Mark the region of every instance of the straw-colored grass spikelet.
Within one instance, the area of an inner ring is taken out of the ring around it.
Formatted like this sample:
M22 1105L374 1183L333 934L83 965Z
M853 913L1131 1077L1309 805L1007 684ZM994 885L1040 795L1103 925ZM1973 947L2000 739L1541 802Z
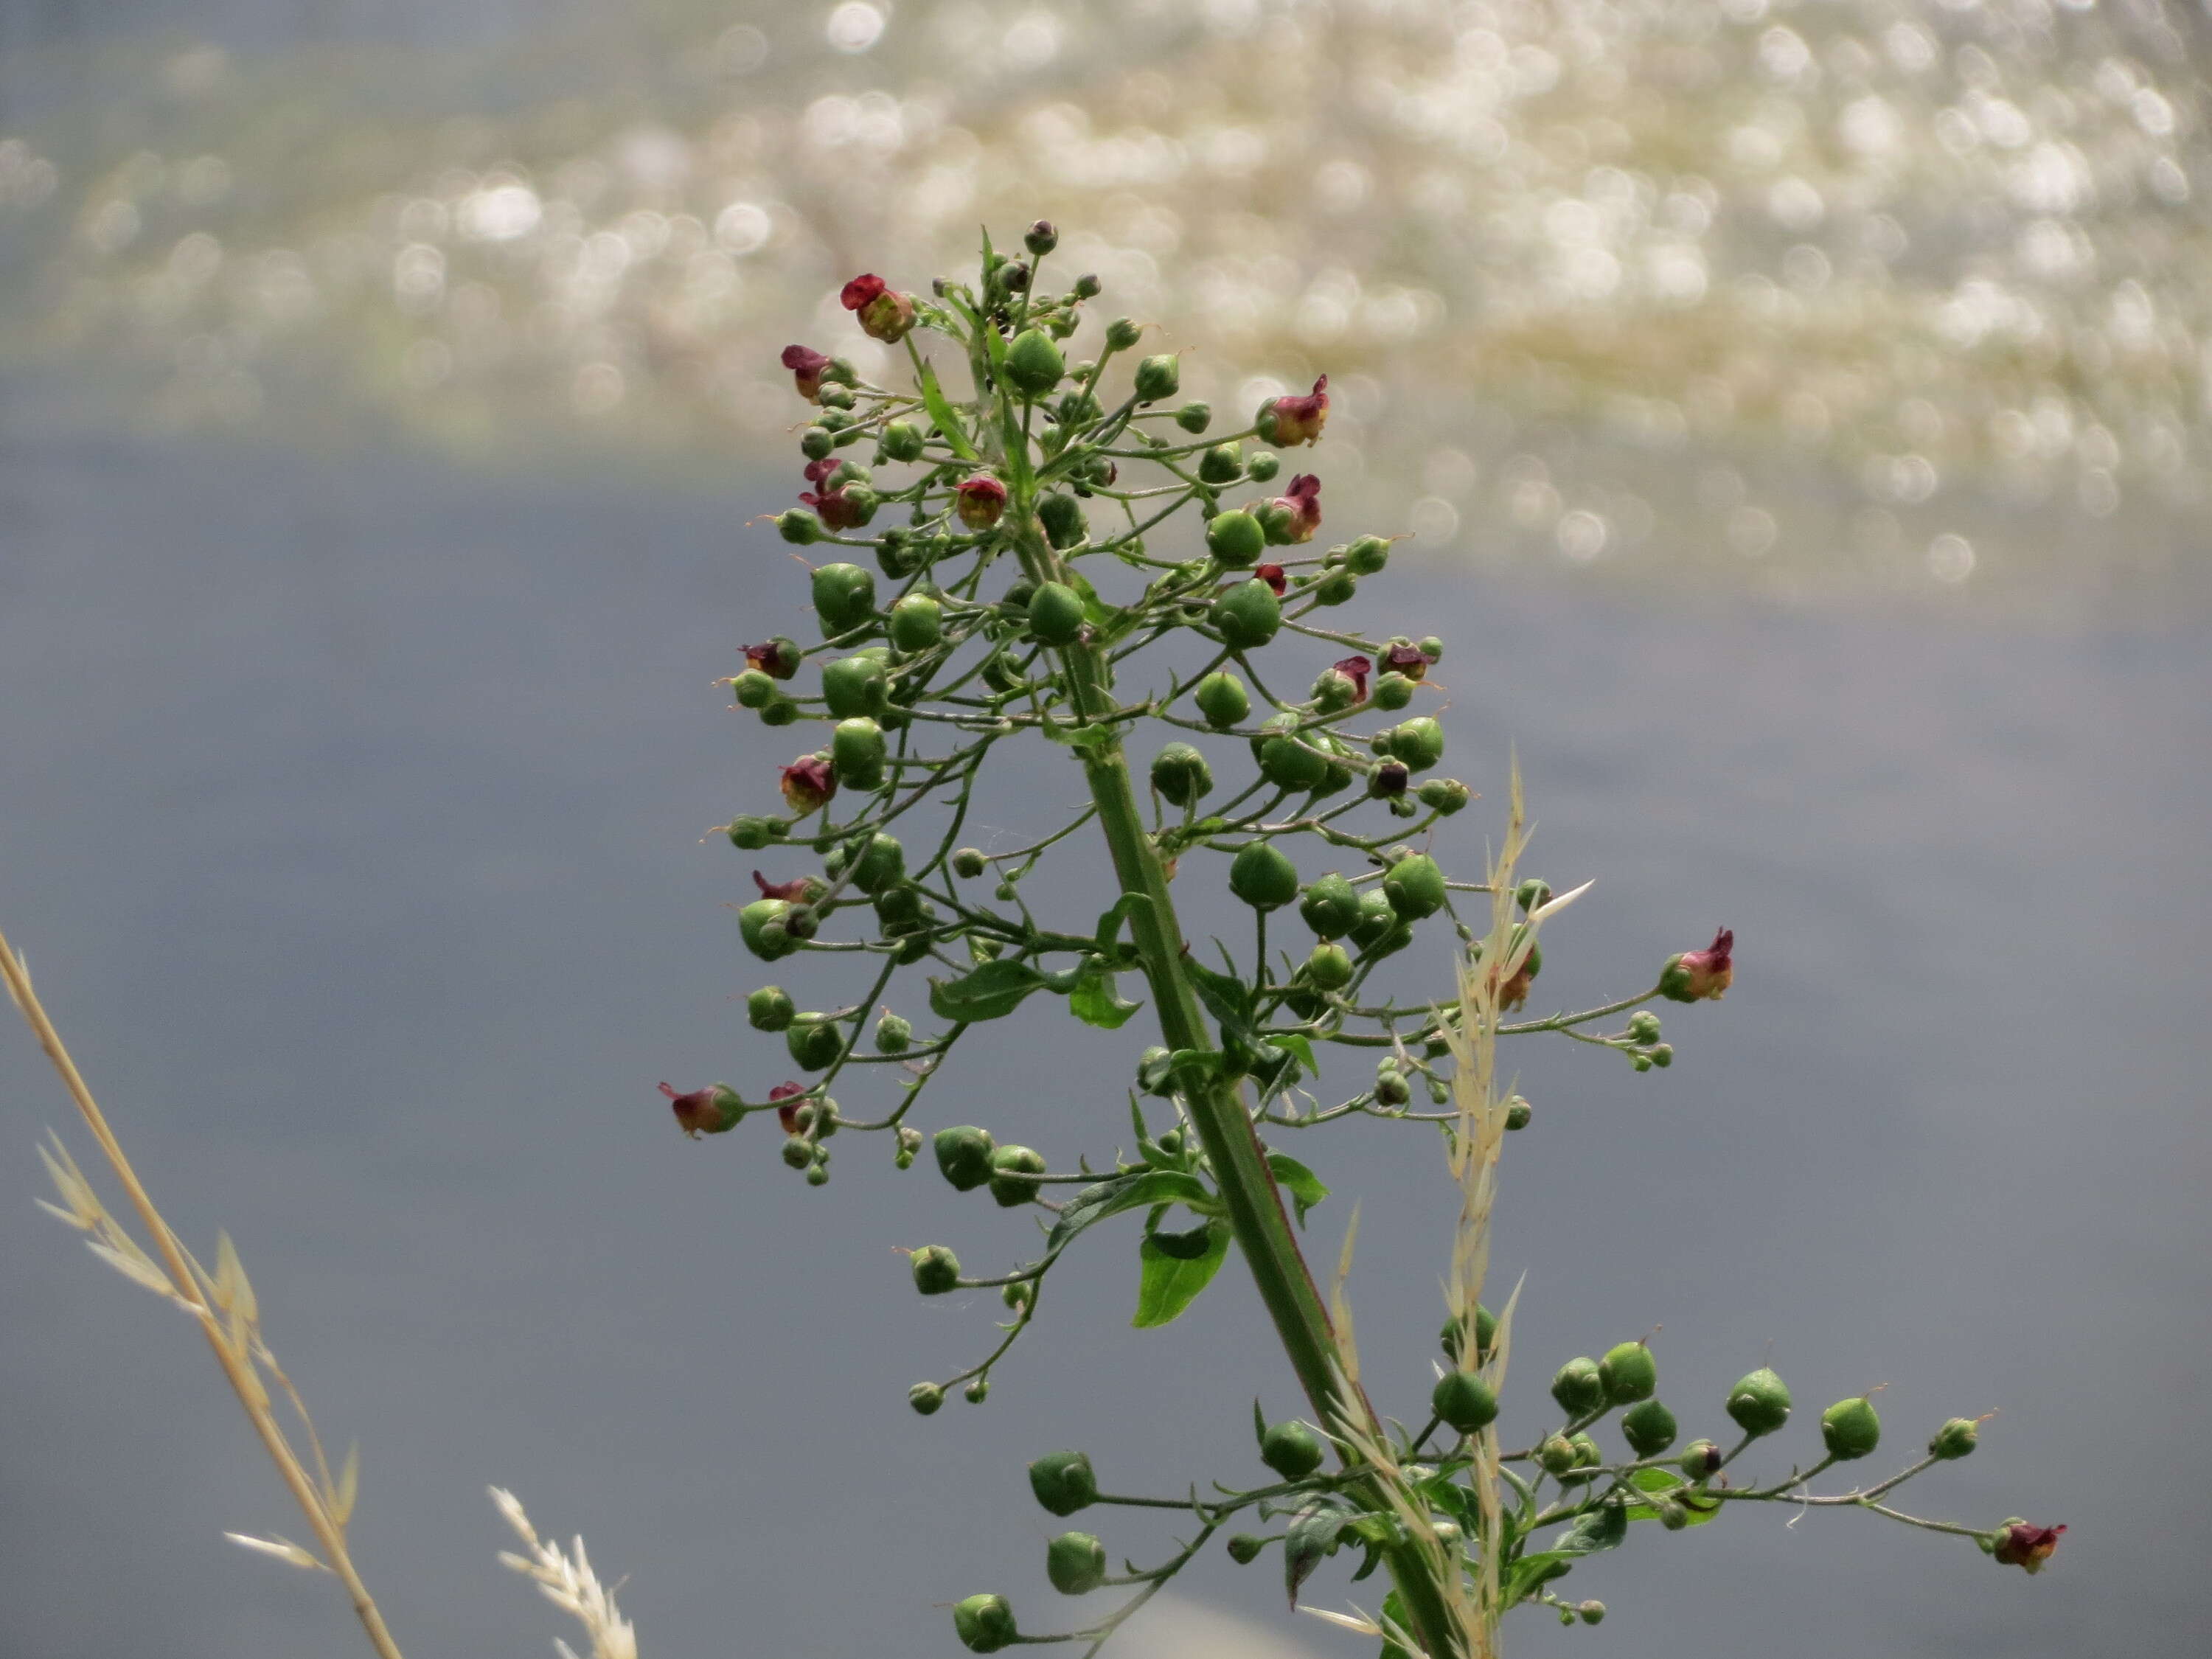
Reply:
M495 1486L489 1490L495 1504L526 1547L527 1554L501 1552L500 1562L534 1580L545 1597L582 1625L592 1643L588 1659L637 1659L638 1647L634 1628L620 1613L612 1589L601 1583L592 1569L582 1537L575 1537L568 1553L539 1536L520 1501L512 1492ZM556 1638L554 1645L563 1659L577 1659L573 1650Z

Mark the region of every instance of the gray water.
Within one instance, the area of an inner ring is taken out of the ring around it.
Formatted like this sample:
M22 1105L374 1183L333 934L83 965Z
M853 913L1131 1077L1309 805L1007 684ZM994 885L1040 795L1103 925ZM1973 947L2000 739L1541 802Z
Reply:
M1028 1225L847 1140L826 1190L800 1186L760 1125L696 1146L676 1136L654 1084L780 1078L781 1045L745 1029L736 1000L759 979L728 915L752 861L702 831L768 792L792 742L722 707L738 642L800 621L797 573L751 514L780 503L780 487L684 492L575 465L490 475L373 447L333 459L258 443L149 442L70 430L19 399L0 447L0 914L158 1199L197 1248L228 1227L254 1276L272 1340L333 1442L364 1449L357 1555L410 1655L532 1653L567 1630L492 1554L507 1543L483 1487L511 1485L551 1532L583 1531L653 1655L957 1652L939 1602L996 1588L1040 1629L1066 1616L1038 1568L1054 1522L1027 1498L1024 1460L1083 1444L1116 1490L1253 1479L1249 1402L1296 1405L1255 1297L1233 1267L1182 1324L1131 1332L1133 1229L1100 1231L982 1406L915 1419L903 1390L981 1353L996 1301L918 1302L894 1246L950 1242L976 1272L1028 1249ZM1456 771L1486 793L1438 847L1464 868L1496 832L1510 744L1540 824L1530 869L1599 888L1552 930L1540 1006L1584 1006L1731 924L1741 967L1727 1001L1669 1015L1675 1066L1647 1077L1566 1044L1515 1054L1537 1121L1510 1144L1492 1285L1526 1274L1505 1426L1534 1430L1556 1364L1661 1324L1662 1390L1690 1435L1715 1430L1726 1384L1770 1359L1798 1390L1800 1457L1820 1404L1875 1384L1898 1462L1945 1416L2001 1408L1976 1456L1906 1488L1909 1508L1987 1525L2014 1512L2071 1528L2040 1578L1861 1515L1741 1514L1588 1565L1559 1588L1613 1607L1597 1631L1516 1615L1516 1654L2170 1655L2195 1650L2212 1622L2200 1561L2209 1245L2202 1035L2209 633L2203 617L2045 632L1941 610L1791 612L1711 596L1632 605L1585 583L1401 562L1372 609L1446 636ZM331 1583L240 1553L220 1533L301 1531L186 1323L88 1260L40 1212L33 1139L69 1109L27 1039L0 1036L0 1653L32 1659L262 1659L360 1650ZM1370 1389L1401 1417L1425 1400L1454 1194L1425 1134L1373 1126L1298 1146L1338 1189L1312 1222L1324 1259L1364 1204L1353 1294ZM963 1048L924 1119L987 1121L1066 1159L1126 1139L1119 1080L1136 1047L1041 1010ZM1367 1648L1283 1610L1274 1560L1242 1570L1211 1554L1177 1588L1321 1656ZM1099 1528L1116 1556L1164 1554L1169 1523L1113 1511ZM1051 805L1076 796L1063 758L1030 754L1012 786ZM1375 1603L1333 1563L1311 1599Z

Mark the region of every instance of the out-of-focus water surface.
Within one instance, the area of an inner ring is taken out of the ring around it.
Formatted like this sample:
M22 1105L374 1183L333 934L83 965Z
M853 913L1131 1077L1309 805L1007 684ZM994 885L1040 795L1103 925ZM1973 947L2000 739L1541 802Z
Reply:
M2212 1465L2187 1416L2212 1343L2203 1024L2212 635L2201 602L2207 317L2202 16L2173 6L1000 6L420 7L149 1L0 12L0 914L161 1199L195 1244L236 1237L279 1351L335 1440L363 1443L359 1553L410 1655L543 1651L556 1617L495 1563L495 1480L617 1576L648 1654L955 1652L941 1602L995 1589L1036 1629L1060 1623L1022 1463L1081 1443L1120 1490L1251 1480L1249 1399L1294 1409L1255 1297L1232 1270L1174 1328L1131 1332L1132 1246L1102 1229L981 1407L913 1418L904 1387L977 1357L996 1302L914 1297L896 1246L951 1243L971 1267L1024 1254L1027 1224L843 1139L828 1189L804 1188L763 1133L684 1143L653 1085L776 1081L787 1061L738 1006L764 975L733 936L751 860L702 832L769 792L792 742L724 708L737 642L805 625L803 586L764 526L793 400L772 356L789 337L855 349L830 285L870 265L915 286L958 258L975 223L1052 213L1131 313L1160 321L1225 407L1325 368L1342 400L1314 465L1338 526L1419 530L1347 619L1444 635L1455 769L1486 794L1439 839L1448 863L1480 861L1516 748L1540 826L1532 869L1599 889L1548 933L1544 1006L1588 1006L1729 923L1742 966L1725 1003L1669 1013L1676 1065L1646 1078L1565 1045L1514 1055L1539 1116L1507 1158L1494 1273L1526 1273L1505 1425L1533 1431L1553 1366L1661 1323L1662 1390L1690 1435L1712 1431L1727 1383L1771 1359L1814 1412L1873 1383L1900 1460L1945 1416L2002 1407L1976 1457L1908 1488L1911 1506L1984 1525L2018 1512L2072 1528L2039 1579L1859 1516L1741 1515L1587 1565L1560 1588L1613 1606L1595 1631L1516 1617L1516 1654L2171 1655L2212 1628L2191 1501ZM33 1139L66 1105L27 1041L1 1037L0 1328L0 1654L246 1659L349 1650L333 1589L221 1541L299 1527L190 1331L37 1213ZM1400 1416L1425 1400L1454 1194L1425 1133L1373 1127L1298 1148L1338 1188L1312 1223L1324 1258L1364 1204L1352 1291L1370 1386ZM928 1127L979 1120L1064 1159L1112 1154L1132 1045L1036 1010L932 1086ZM1285 1611L1276 1569L1212 1557L1131 1638L1132 1656L1368 1650ZM1010 763L975 834L1008 837L1077 799L1077 777L1043 746ZM1115 1557L1164 1555L1169 1524L1115 1511L1098 1524ZM1086 930L1106 884L1075 854L1059 893ZM844 1001L840 977L778 973L808 1002ZM1372 1603L1332 1565L1314 1599Z

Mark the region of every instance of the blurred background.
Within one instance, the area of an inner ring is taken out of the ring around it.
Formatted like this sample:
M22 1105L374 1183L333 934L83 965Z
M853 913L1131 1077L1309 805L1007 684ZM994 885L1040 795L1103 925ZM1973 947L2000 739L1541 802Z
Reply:
M1662 1394L1696 1435L1741 1371L1772 1362L1807 1408L1875 1384L1901 1460L1942 1417L2002 1407L1976 1457L1909 1489L1927 1512L2070 1524L2039 1579L1862 1516L1749 1515L1595 1561L1559 1587L1613 1606L1597 1630L1516 1617L1515 1653L1752 1654L1784 1639L1895 1656L2174 1653L2212 1627L2188 1500L2212 1460L2177 1419L2212 1348L2203 1082L2212 494L2212 20L2158 0L1093 4L349 0L11 0L0 11L0 915L171 1217L198 1246L228 1226L326 1436L364 1446L359 1557L410 1654L542 1652L556 1616L496 1565L495 1480L626 1585L647 1655L957 1650L939 1603L989 1588L1052 1628L1026 1459L1083 1444L1117 1490L1250 1479L1249 1399L1295 1409L1255 1299L1232 1269L1183 1323L1134 1334L1130 1239L1100 1236L981 1407L914 1419L903 1390L981 1355L997 1303L917 1304L894 1246L951 1243L970 1266L1023 1255L1025 1225L845 1142L830 1188L805 1189L758 1133L684 1144L653 1085L777 1081L787 1062L738 1008L762 974L733 937L750 862L705 830L765 795L791 744L723 707L739 642L805 624L799 574L763 526L799 489L785 343L876 362L834 294L861 269L916 289L1044 214L1115 313L1151 322L1226 417L1328 372L1330 533L1413 532L1352 621L1445 636L1455 771L1486 794L1439 840L1448 861L1480 862L1517 750L1539 825L1533 871L1600 888L1548 935L1544 1006L1588 1006L1732 924L1742 966L1727 1002L1669 1016L1676 1066L1644 1078L1580 1049L1516 1054L1536 1122L1511 1143L1492 1272L1523 1292L1506 1425L1535 1429L1553 1367L1661 1323ZM221 1541L299 1527L191 1334L38 1214L33 1139L67 1105L27 1040L0 1040L13 1204L0 1204L0 1653L263 1659L356 1642L332 1588ZM1359 1342L1383 1410L1424 1400L1454 1199L1433 1142L1378 1127L1293 1147L1338 1188L1311 1223L1325 1259L1360 1197ZM978 1120L1067 1160L1112 1156L1129 1045L1037 1012L932 1086L927 1126ZM1128 1633L1130 1654L1365 1651L1284 1607L1275 1569L1212 1557ZM1012 761L978 833L1008 844L1077 797L1060 756ZM1172 1527L1110 1515L1115 1553L1158 1559ZM1105 884L1074 850L1064 886L1085 927ZM1442 946L1403 967L1410 993L1446 981ZM1329 1567L1313 1600L1373 1601Z

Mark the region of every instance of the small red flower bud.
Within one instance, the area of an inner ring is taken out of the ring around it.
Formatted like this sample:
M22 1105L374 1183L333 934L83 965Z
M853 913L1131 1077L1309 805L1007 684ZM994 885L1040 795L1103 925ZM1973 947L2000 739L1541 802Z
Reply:
M782 366L793 372L798 392L809 402L818 402L825 371L830 367L831 358L801 344L794 343L786 348L781 356Z
M1270 504L1287 516L1284 532L1291 544L1310 542L1322 521L1319 501L1321 482L1316 475L1295 475L1285 494L1274 499Z
M763 898L775 899L799 904L812 904L824 890L823 884L813 876L802 876L784 883L771 883L757 869L750 874Z
M1669 960L1661 975L1660 989L1669 1000L1683 1002L1720 999L1733 982L1733 931L1724 927L1718 930L1711 945L1704 950L1680 954Z
M849 486L842 485L826 492L803 491L798 500L814 510L824 529L834 532L860 526L872 515L872 502L854 493L848 493Z
M821 484L844 464L841 458L832 455L810 461L804 470L804 475L808 483Z
M1287 578L1284 568L1279 564L1262 563L1253 571L1253 577L1266 583L1278 597L1285 595L1287 586Z
M716 1085L682 1094L665 1081L659 1085L659 1091L669 1099L680 1129L689 1137L696 1138L702 1133L721 1133L734 1127L738 1119L737 1096L723 1085Z
M1334 669L1352 680L1355 687L1355 702L1364 702L1367 696L1367 679L1373 668L1372 661L1364 654L1356 654L1337 661L1334 665Z
M760 643L744 647L744 653L749 666L779 680L787 680L793 677L799 665L801 659L795 641L779 636Z
M769 1096L769 1102L776 1106L780 1122L787 1136L799 1131L798 1110L807 1091L805 1085L797 1082L786 1082L772 1088Z
M1386 672L1394 672L1410 680L1419 681L1424 678L1426 668L1435 659L1411 644L1394 644L1386 650L1382 658L1382 665Z
M986 530L997 523L1003 514L1008 494L1003 483L988 475L978 475L967 479L957 487L957 512L963 525L973 530Z
M836 785L830 763L819 755L806 755L781 769L781 788L787 805L794 814L804 817L824 806L836 793Z
M885 343L896 343L909 331L915 321L915 306L910 296L890 289L881 276L871 273L857 276L846 284L841 293L841 304L855 314L865 333Z
M2057 1549L2060 1537L2067 1529L2066 1526L2039 1527L2020 1520L2008 1522L1997 1535L1991 1554L1999 1564L2018 1565L2032 1575L2039 1572Z
M1261 407L1256 424L1261 439L1281 448L1318 441L1327 421L1329 402L1326 391L1328 378L1324 374L1317 379L1310 395L1279 397Z

